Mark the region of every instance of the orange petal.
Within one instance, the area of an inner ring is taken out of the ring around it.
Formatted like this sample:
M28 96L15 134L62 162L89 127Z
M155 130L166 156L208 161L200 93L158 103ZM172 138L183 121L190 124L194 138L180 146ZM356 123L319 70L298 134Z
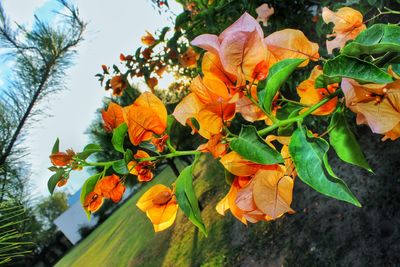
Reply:
M172 225L175 220L178 208L178 205L176 201L171 200L167 205L155 205L148 209L146 213L149 218L153 224L155 232L158 232L164 230Z
M220 159L221 164L230 172L235 175L240 176L250 176L256 173L261 167L261 165L249 161L242 158L237 152L231 151Z
M159 193L166 192L172 193L171 189L164 185L160 184L156 184L156 185L152 187L141 196L136 204L138 208L144 212L146 212L146 211L154 206L153 200Z
M298 85L297 91L300 97L300 102L304 104L311 105L309 106L316 104L322 100L328 94L328 90L330 94L335 91L337 86L336 85L328 86L328 89L322 88L315 89L315 80L318 76L322 74L322 68L319 66L315 66L312 71L309 78ZM335 110L337 104L338 98L336 97L331 100L316 110L311 114L316 115L327 115L331 113Z
M274 14L274 8L269 6L269 5L265 3L256 8L256 12L258 16L256 20L259 22L260 22L264 25L262 26L267 26L267 23L270 16Z
M102 116L104 123L104 127L106 131L110 132L124 122L123 110L121 106L113 102L111 102L108 107L106 111L102 110Z
M362 14L358 11L351 8L347 7L340 8L337 12L333 12L324 6L322 13L322 17L325 23L330 23L331 21L334 25L333 32L335 33L329 36L335 36L334 40L326 41L328 53L332 53L333 48L341 48L345 45L347 41L352 40L362 31L367 28L363 22L363 18Z
M292 200L293 183L293 179L288 176L284 176L286 168L282 167L277 170L261 170L255 175L254 180L254 188L253 192L254 196L254 201L257 207L263 212L272 218L276 218L287 212L294 212L290 207Z
M301 31L292 29L283 29L285 30L278 31L271 34L264 39L264 41L267 45L268 49L274 57L274 61L278 61L289 58L299 58L310 59L315 61L318 60L319 56L318 50L319 48L318 44L310 41L307 38ZM309 60L307 60L298 66L302 67L308 64ZM270 62L271 65L276 62Z

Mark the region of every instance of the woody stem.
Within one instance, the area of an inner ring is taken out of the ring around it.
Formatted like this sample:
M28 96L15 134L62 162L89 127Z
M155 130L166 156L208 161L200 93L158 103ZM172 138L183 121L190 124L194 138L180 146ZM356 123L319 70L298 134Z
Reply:
M288 125L296 122L301 121L307 116L309 115L322 106L328 102L333 98L338 96L342 91L339 89L333 93L329 95L316 104L307 109L306 111L299 115L285 120L278 120L272 125L263 129L259 130L258 133L260 136L264 136L268 134L270 132L282 126Z

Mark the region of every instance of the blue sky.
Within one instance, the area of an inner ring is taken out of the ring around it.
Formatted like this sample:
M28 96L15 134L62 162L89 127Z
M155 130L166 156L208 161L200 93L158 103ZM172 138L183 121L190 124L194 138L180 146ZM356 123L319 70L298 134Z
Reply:
M60 149L72 148L76 151L80 151L88 142L88 138L84 133L91 121L95 118L97 110L102 104L103 97L108 96L110 92L105 92L98 82L94 75L99 72L103 63L109 65L119 62L119 53L132 54L137 47L141 46L140 37L147 31L154 32L168 25L173 25L166 15L162 16L151 6L150 0L116 0L110 1L88 0L76 0L75 2L79 9L81 17L89 22L84 42L78 47L79 54L75 61L75 65L68 70L65 80L68 89L56 95L41 105L47 109L48 117L44 117L30 129L24 143L30 150L29 156L25 159L31 166L31 177L37 194L44 196L48 195L47 188L47 181L52 173L46 169L50 164L48 156L54 142L57 137L61 140ZM2 4L10 19L26 25L32 25L34 12L39 17L51 21L54 16L53 10L58 9L58 5L55 0L3 0ZM80 188L88 174L84 172L74 172L65 189L72 193ZM0 68L0 87L9 67L5 63ZM181 7L171 2L172 13L179 14ZM147 89L142 84L143 90Z

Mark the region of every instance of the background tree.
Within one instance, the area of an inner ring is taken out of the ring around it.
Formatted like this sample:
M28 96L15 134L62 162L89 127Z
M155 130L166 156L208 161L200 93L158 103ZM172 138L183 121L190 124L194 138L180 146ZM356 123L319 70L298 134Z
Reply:
M26 28L16 23L11 23L0 3L0 46L2 50L1 59L6 62L12 62L13 67L7 75L6 86L0 89L0 204L10 206L23 207L24 211L13 217L8 217L2 212L0 220L0 229L23 234L18 235L17 241L27 246L18 247L18 251L25 251L34 247L26 248L29 244L42 242L41 235L45 231L56 229L48 223L56 214L65 209L65 202L57 201L60 206L50 208L56 212L49 215L44 209L38 208L39 216L33 206L36 200L32 193L31 186L29 182L30 173L29 168L23 159L27 152L22 143L27 130L44 114L43 109L44 99L48 99L51 95L64 89L63 79L67 68L72 64L77 45L82 41L86 25L80 17L77 9L65 0L58 0L62 11L56 16L57 24L49 24L36 17L31 29ZM12 263L26 265L27 261L22 261ZM10 225L10 219L16 223ZM15 252L5 251L11 255ZM57 196L61 200L66 198ZM42 206L46 206L46 199ZM46 239L51 235L47 234ZM44 227L40 224L44 222Z

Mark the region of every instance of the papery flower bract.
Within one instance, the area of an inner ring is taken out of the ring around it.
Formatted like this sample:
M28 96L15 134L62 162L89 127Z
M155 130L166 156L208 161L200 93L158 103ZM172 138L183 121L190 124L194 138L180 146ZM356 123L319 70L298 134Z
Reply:
M182 66L186 68L193 68L197 66L197 61L199 57L199 54L196 53L192 47L188 47L188 49L179 57L179 61Z
M147 84L153 93L155 87L158 85L158 79L155 77L151 77L147 79Z
M150 32L146 31L146 35L142 36L141 38L141 42L145 45L150 46L154 45L156 40L155 39L154 37Z
M228 143L222 143L221 140L222 135L221 134L217 134L212 136L211 137L207 143L200 145L197 149L198 151L211 153L214 158L217 158L222 156L225 155L227 150L229 146Z
M50 158L50 160L54 166L64 167L73 162L73 157L75 156L75 152L71 149L67 149L66 152L60 152L54 153L49 156Z
M64 178L62 178L57 182L57 186L60 187L64 186L66 183L67 185L68 179Z
M153 134L159 135L163 134L166 128L167 124L167 111L164 105L161 100L157 98L153 93L145 92L138 97L132 105L125 108L124 113L126 124L127 122L129 136L131 141L135 146L139 145L142 141L146 141L150 140L153 136Z
M358 11L348 7L339 8L337 12L332 11L325 6L322 11L322 17L325 23L328 23L332 22L334 24L333 33L326 37L336 37L332 40L327 40L326 43L328 53L331 54L334 48L343 48L347 41L355 39L360 32L367 28L363 21L363 15Z
M110 198L114 203L118 203L121 199L124 193L126 188L125 187L118 176L114 174L110 175L112 176L106 176L104 177L96 184L97 190L105 198Z
M271 54L269 64L271 65L275 63L284 59L291 58L300 58L307 59L299 65L300 68L307 65L310 59L314 61L319 60L319 52L318 54L319 47L317 43L314 43L308 40L304 33L298 30L292 29L285 29L273 33L267 36L264 40L265 44L267 45L268 49Z
M262 26L267 26L269 17L273 15L274 13L274 8L269 6L267 3L265 3L256 8L257 17L256 19L257 21L262 23L264 25Z
M121 75L117 75L117 76L112 77L110 81L110 84L113 90L113 95L116 96L121 96L123 92L127 87L127 83L126 82Z
M104 201L103 197L102 197L100 192L97 192L96 190L91 192L86 196L86 197L84 201L83 208L87 211L91 213L97 211L102 205Z
M265 165L252 162L247 160L240 156L237 152L233 151L231 151L220 159L221 164L231 173L237 176L250 176L255 174L259 169L263 169L264 168L268 169L270 165Z
M291 213L295 212L290 207L292 199L293 183L293 179L285 175L286 169L283 165L266 165L269 167L262 169L258 169L253 176L244 177L242 176L237 176L232 183L231 188L226 197L219 202L216 208L219 213L223 215L226 210L230 209L233 215L245 224L249 222L255 223L261 220L267 221L275 219L287 212Z
M393 140L397 139L400 135L399 129L400 127L400 80L386 84L367 84L361 85L354 80L345 78L343 78L341 84L342 89L345 95L346 103L347 107L357 114L357 124L367 124L374 133L385 134L383 140L389 138Z
M297 88L297 92L300 97L300 103L302 103L310 106L316 104L331 93L335 92L338 87L338 84L332 84L325 88L315 88L315 81L319 75L323 74L322 67L318 66L315 66L312 71L308 79L300 83ZM338 101L338 97L335 97L327 102L327 103L320 107L311 114L315 115L327 115L333 112L335 109ZM302 110L306 110L306 108Z
M124 121L123 108L119 105L113 102L111 102L108 107L106 111L102 109L102 116L104 123L104 128L107 132L111 132L121 124L125 122Z
M153 224L155 232L158 232L166 229L172 225L175 220L178 207L176 199L171 189L161 184L158 184L152 187L141 196L136 205L141 210L146 213L147 216Z
M197 37L192 41L192 45L200 47L218 56L220 59L225 71L237 77L238 84L243 85L245 84L245 80L252 81L254 78L254 70L259 63L264 61L269 63L269 54L267 48L263 42L263 32L261 27L255 19L246 12L236 21L218 36L209 34L204 34Z
M219 80L215 79L203 79L199 76L194 78L191 84L190 88L192 92L183 99L176 107L173 114L177 121L184 125L192 118L195 118L200 125L199 134L208 139L213 135L220 133L225 121L231 120L235 113L235 104L230 102L233 96L229 94L229 91L225 84Z
M141 161L143 162L138 162L135 166L136 176L137 174L138 181L142 182L146 182L150 181L153 177L154 176L153 171L155 168L155 163L154 163L150 161ZM134 156L135 159L139 159L151 157L143 150L138 150L136 154ZM131 173L135 175L135 172L131 171Z

